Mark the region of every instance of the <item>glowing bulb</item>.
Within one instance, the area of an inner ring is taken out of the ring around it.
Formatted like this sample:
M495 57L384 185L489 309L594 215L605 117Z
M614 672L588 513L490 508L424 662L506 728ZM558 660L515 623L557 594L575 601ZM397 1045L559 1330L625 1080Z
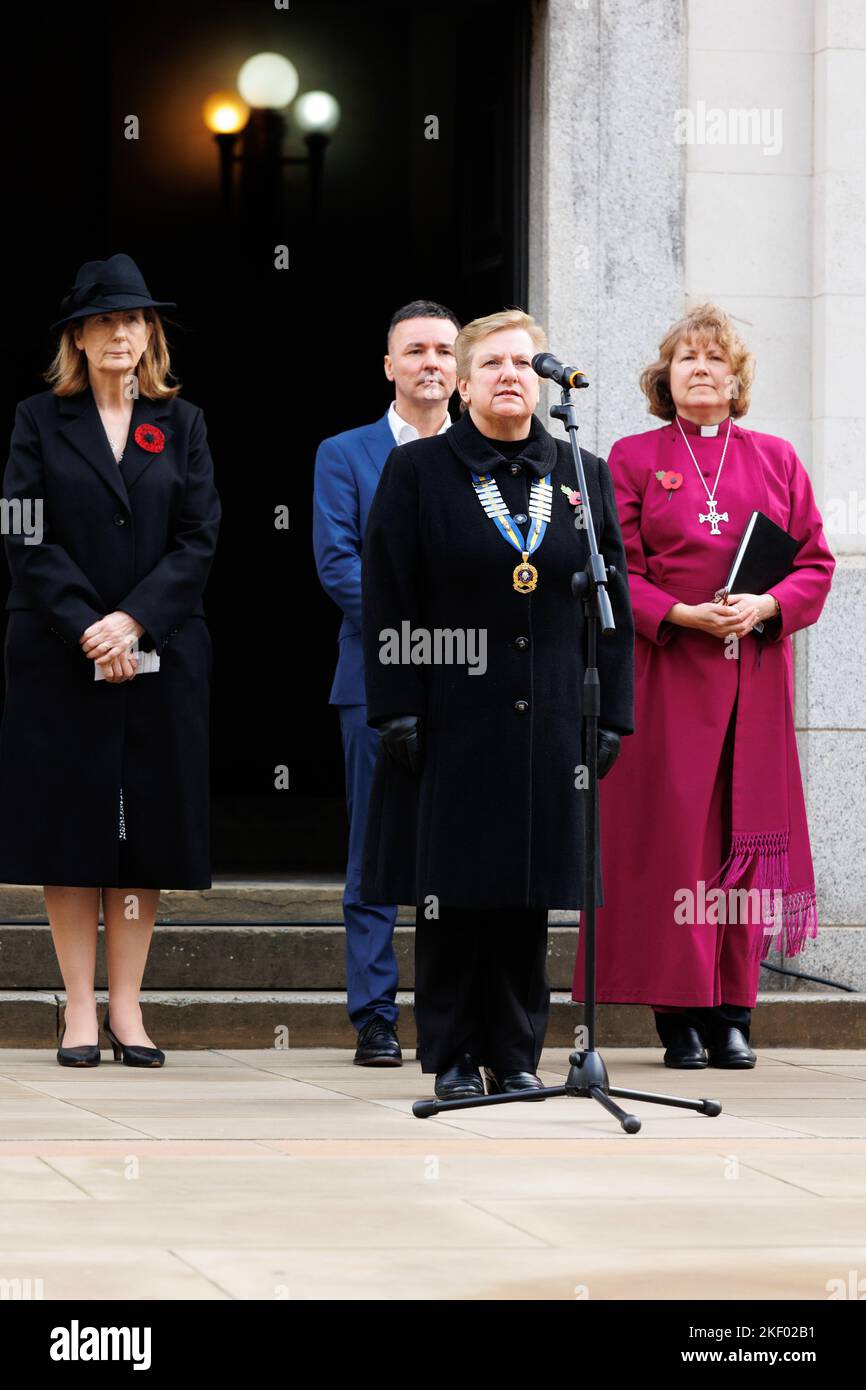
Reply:
M213 134L234 133L240 131L246 123L250 113L248 105L235 93L228 91L219 91L208 96L202 107L202 113L205 125Z
M297 70L289 60L277 53L265 52L253 56L244 63L238 75L237 84L242 97L251 107L280 109L289 105L297 93L299 82Z
M302 134L332 134L339 124L341 113L339 103L330 93L323 91L309 91L299 97L293 106L293 114L296 125Z

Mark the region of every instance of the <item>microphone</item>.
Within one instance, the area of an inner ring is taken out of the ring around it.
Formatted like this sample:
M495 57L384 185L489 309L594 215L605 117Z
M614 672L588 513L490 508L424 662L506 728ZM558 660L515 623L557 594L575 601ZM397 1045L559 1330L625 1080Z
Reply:
M567 388L581 388L588 387L589 383L588 378L577 368L563 364L552 354L548 352L535 355L531 361L532 368L540 377L550 379Z

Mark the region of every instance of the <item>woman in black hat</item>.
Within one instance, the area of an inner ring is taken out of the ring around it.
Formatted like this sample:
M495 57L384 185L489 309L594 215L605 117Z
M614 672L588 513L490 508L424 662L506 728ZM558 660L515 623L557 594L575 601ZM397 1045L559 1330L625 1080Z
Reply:
M589 555L570 444L552 437L534 413L540 390L531 357L548 346L542 328L516 308L468 323L456 340L458 386L465 413L445 434L401 445L387 459L369 515L362 548L363 628L368 723L378 728L381 746L370 800L362 892L365 902L415 903L415 1018L422 1071L436 1073L435 1091L440 1100L483 1094L482 1064L490 1093L539 1089L536 1072L548 1020L549 990L545 971L548 909L581 907L585 782L581 779L584 606L571 595L571 575L585 568ZM601 699L599 775L606 774L618 754L621 736L633 732L633 627L625 562L611 476L604 461L585 453L586 479L601 552L617 572L609 587L617 633L599 644Z
M82 266L52 328L62 330L55 357L45 376L51 388L19 403L2 487L12 523L4 541L12 580L5 651L7 690L0 734L0 880L41 884L66 993L65 1032L57 1056L62 1065L92 1066L100 1062L94 980L101 890L111 1002L102 1024L116 1056L128 1065L161 1066L165 1059L143 1027L139 997L161 887L209 888L208 719L212 648L201 601L215 549L220 511L202 410L178 398L159 310L169 302L153 300L133 259L121 254Z

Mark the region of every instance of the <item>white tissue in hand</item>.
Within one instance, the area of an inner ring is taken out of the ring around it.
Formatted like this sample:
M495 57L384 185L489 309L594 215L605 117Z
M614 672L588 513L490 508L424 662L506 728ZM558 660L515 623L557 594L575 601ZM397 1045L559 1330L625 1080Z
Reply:
M160 667L160 657L156 650L148 651L140 651L138 639L136 639L129 654L137 656L136 675L146 674L158 671ZM104 668L94 662L96 680L105 680Z

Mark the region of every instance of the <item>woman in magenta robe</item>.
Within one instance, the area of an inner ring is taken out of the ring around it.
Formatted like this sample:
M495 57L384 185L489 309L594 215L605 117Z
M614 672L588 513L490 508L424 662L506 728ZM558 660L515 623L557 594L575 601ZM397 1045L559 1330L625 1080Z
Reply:
M724 312L705 304L672 327L660 346L660 357L640 378L651 410L665 425L616 442L609 457L626 551L635 624L635 729L601 790L601 852L605 906L597 911L597 1000L651 1004L668 1067L754 1066L749 1033L762 959L773 941L792 956L817 929L814 877L792 711L792 633L813 624L821 613L835 568L807 474L790 442L736 424L748 409L754 361ZM801 541L792 572L763 595L734 593L716 603L750 515L757 509ZM573 998L583 999L583 938L575 968Z

